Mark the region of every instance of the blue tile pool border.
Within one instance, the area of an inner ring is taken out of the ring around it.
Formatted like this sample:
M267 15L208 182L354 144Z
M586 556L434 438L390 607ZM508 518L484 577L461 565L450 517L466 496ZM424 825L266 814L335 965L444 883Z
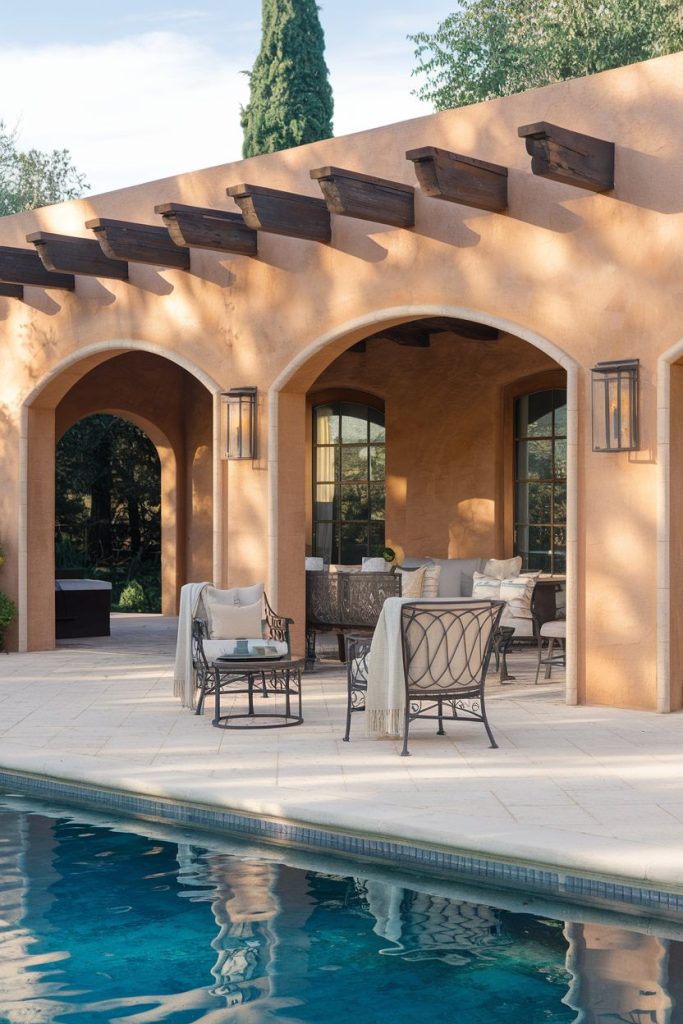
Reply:
M148 796L25 773L0 769L0 788L71 806L117 813L126 818L161 822L244 840L254 840L272 846L294 847L308 852L334 854L354 862L375 863L441 878L509 889L534 895L552 895L577 902L606 905L632 913L636 910L668 917L683 917L683 893L620 880L613 880L493 857L433 847L282 820L165 798Z

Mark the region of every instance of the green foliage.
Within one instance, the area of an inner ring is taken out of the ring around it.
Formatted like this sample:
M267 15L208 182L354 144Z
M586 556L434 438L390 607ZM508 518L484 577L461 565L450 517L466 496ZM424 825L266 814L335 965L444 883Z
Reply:
M652 58L683 48L683 22L679 0L501 0L462 0L458 10L441 22L433 34L421 33L411 38L416 44L417 66L414 73L426 76L426 84L415 92L421 98L432 102L437 110L465 105Z
M250 74L250 101L242 111L243 155L247 157L276 151L331 137L332 129L333 99L324 57L324 37L315 0L263 0L262 39L260 51Z
M120 595L128 583L135 580L143 588L147 611L160 611L160 464L155 448L145 434L130 422L108 415L96 415L79 421L58 441L56 465L56 559L58 568L82 568L85 575L110 581L113 587L112 604L120 603Z
M124 587L119 595L118 606L119 610L123 612L143 612L147 610L147 603L144 590L139 582L133 580Z
M79 174L72 162L68 150L54 150L50 153L32 149L24 152L17 148L17 132L8 130L4 122L0 121L0 217L78 197L88 188L84 175Z
M12 600L0 590L0 651L5 650L5 635L7 627L13 622L17 612L16 606Z

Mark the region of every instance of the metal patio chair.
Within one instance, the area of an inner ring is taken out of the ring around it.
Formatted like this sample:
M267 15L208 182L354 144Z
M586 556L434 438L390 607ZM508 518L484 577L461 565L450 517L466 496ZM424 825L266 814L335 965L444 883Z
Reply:
M347 691L347 703L346 728L343 740L349 743L352 713L365 710L367 689L368 661L372 639L372 635L353 634L346 637Z
M438 721L437 735L445 735L444 720L475 721L484 724L492 749L497 747L486 716L484 693L485 678L492 650L494 635L505 605L502 601L464 603L406 603L401 610L401 633L405 682L404 742L401 756L408 756L408 738L410 723L419 717Z
M214 693L215 677L211 664L216 655L214 648L223 641L210 638L208 621L202 603L192 623L192 656L199 693L194 714L201 715L206 697ZM265 592L262 597L263 605L263 613L261 637L253 639L277 645L281 651L282 656L291 657L290 626L294 620L276 614L270 605ZM267 697L265 674L258 673L261 677L263 695Z

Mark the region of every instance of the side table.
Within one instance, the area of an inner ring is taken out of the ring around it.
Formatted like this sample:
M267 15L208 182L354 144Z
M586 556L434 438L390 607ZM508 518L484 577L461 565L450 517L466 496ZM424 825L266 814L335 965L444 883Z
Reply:
M277 659L217 659L210 662L214 677L214 714L212 725L217 728L234 729L256 728L260 729L290 727L303 723L302 708L301 677L305 662L303 658L286 657ZM221 693L232 696L243 694L247 697L247 711L232 711L221 715ZM259 700L257 705L255 695Z

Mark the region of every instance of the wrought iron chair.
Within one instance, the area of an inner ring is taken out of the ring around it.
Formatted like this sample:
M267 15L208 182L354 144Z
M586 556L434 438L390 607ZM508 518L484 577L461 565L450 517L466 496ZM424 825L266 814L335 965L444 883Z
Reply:
M346 637L347 685L347 705L346 728L343 740L349 743L352 712L365 711L365 701L367 690L368 660L372 639L372 635L361 635L353 634Z
M192 624L192 655L199 694L195 710L196 715L201 715L206 696L214 693L215 675L211 667L212 656L209 648L217 642L210 639L209 624L200 606ZM276 614L270 605L267 596L263 593L263 605L264 617L262 625L262 639L282 646L282 655L289 657L291 653L290 626L294 620ZM265 674L260 672L263 696L267 696Z
M408 736L410 723L420 717L438 721L437 735L444 735L444 718L483 722L492 748L497 747L486 716L484 693L485 678L492 650L493 640L505 603L500 601L466 603L461 602L450 604L425 602L405 604L401 610L401 632L405 686L405 703L403 745L401 756L408 756Z

